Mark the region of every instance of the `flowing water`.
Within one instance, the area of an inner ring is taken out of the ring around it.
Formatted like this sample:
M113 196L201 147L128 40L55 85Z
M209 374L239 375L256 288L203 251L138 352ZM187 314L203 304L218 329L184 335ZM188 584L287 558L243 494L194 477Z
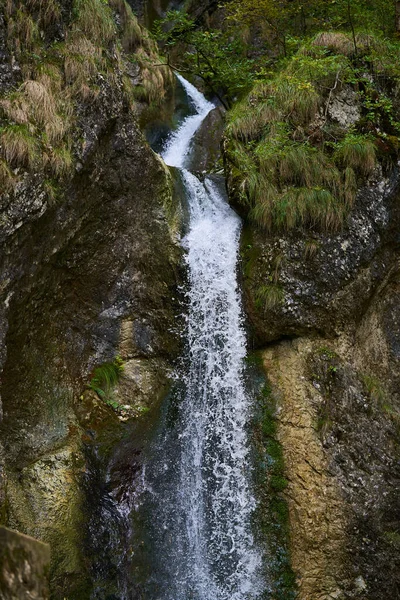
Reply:
M190 155L190 144L194 134L213 107L191 84L179 76L195 113L184 121L176 133L172 135L163 154L166 164L179 168L189 207L189 230L184 238L188 276L187 358L179 370L174 396L146 461L141 492L136 499L138 505L137 522L141 522L152 566L146 580L144 597L149 600L252 600L260 597L262 592L261 557L253 538L251 520L255 504L250 482L251 467L246 429L251 404L242 379L246 344L236 272L241 221L225 201L216 184L209 178L202 182L186 168Z

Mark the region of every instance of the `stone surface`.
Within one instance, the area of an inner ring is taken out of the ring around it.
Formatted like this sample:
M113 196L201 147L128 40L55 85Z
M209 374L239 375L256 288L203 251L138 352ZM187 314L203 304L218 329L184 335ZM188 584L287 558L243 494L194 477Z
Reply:
M52 549L51 580L52 598L89 598L93 584L93 564L99 557L88 550L96 532L90 528L97 515L96 492L101 504L107 500L106 480L108 464L124 439L151 408L158 405L167 388L172 361L178 351L178 308L181 252L178 243L180 216L173 194L174 184L164 164L148 146L134 116L122 95L122 86L100 85L97 101L77 106L83 134L77 145L82 150L75 170L64 179L62 192L52 204L46 199L41 173L26 174L13 193L0 198L0 236L2 247L0 262L0 356L2 412L0 431L0 521L49 543ZM96 367L113 360L120 353L128 365L118 390L111 391L126 410L103 401L87 388ZM4 30L0 21L0 54ZM108 525L119 528L115 520Z
M288 486L284 493L289 505L291 537L290 549L293 567L298 576L299 600L326 600L330 598L358 598L373 600L397 597L400 583L398 490L400 483L400 438L399 365L397 341L398 272L376 294L363 318L351 335L346 333L331 339L302 337L292 341L282 341L263 351L264 364L278 399L279 438L284 450Z
M192 144L192 156L191 161L197 172L202 173L206 172L208 173L217 171L222 169L222 163L220 163L221 151L220 144L224 127L224 109L218 107L210 112L195 135Z
M49 593L48 574L50 559L50 546L22 534L0 526L0 597L4 600L49 600Z
M366 309L374 293L393 269L397 261L393 246L398 244L396 229L399 217L397 207L398 190L396 179L383 180L377 173L377 178L359 192L355 207L342 231L337 234L324 234L316 231L308 232L296 231L286 234L269 235L247 226L242 241L242 250L246 307L252 324L257 343L266 343L282 337L315 334L337 335L355 321ZM279 296L276 302L269 303L262 300L263 287L279 289Z
M82 558L82 537L91 509L83 490L83 473L87 471L87 452L95 451L97 430L111 427L114 432L107 450L109 456L123 433L111 407L105 407L98 424L98 410L93 411L79 400L94 368L122 352L127 362L126 376L121 382L120 397L124 403L136 406L157 404L167 386L169 363L177 350L175 301L179 272L180 251L176 243L176 221L171 193L172 185L164 166L148 147L137 127L129 118L120 118L108 127L99 141L97 151L71 182L64 202L45 210L42 215L32 220L28 218L8 240L3 257L2 272L8 274L2 296L9 299L4 306L7 356L3 371L2 395L4 416L1 433L5 451L9 506L7 522L50 543L53 550L52 576L54 597L61 598L67 592L78 595L88 588L86 566ZM86 439L86 428L91 431L90 443ZM86 408L93 417L94 424L86 416Z
M283 342L272 349L263 351L264 366L277 393L278 403L279 440L284 449L285 459L285 474L289 484L284 493L289 507L291 540L290 551L293 568L296 574L299 591L299 598L306 600L326 600L330 598L344 598L342 589L346 571L346 507L341 497L339 485L329 472L329 459L321 445L316 428L317 420L317 409L316 392L304 376L306 355L312 350L312 342L302 340L298 342Z

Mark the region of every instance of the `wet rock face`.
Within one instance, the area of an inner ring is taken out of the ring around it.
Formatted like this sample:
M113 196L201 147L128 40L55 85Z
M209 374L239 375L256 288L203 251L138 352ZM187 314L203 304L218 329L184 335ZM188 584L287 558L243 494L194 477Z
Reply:
M361 191L348 224L340 234L327 236L320 233L271 236L245 229L242 244L245 296L255 344L262 347L267 372L274 385L280 401L278 413L280 437L285 456L288 487L285 492L290 514L292 563L298 577L299 599L356 598L375 600L397 597L399 593L398 559L400 515L398 508L400 441L399 282L397 185L373 185L367 190ZM258 291L264 286L280 290L276 297Z
M214 172L221 169L222 165L219 161L221 156L220 142L222 137L224 126L224 109L219 106L209 113L196 133L193 140L192 149L192 164L196 166L196 170L200 173L206 173Z
M279 343L263 353L266 368L278 394L279 437L285 451L286 470L288 486L284 493L289 504L291 537L291 552L293 567L298 576L299 598L359 598L370 600L397 597L399 588L398 535L399 517L397 492L400 482L399 458L400 452L398 372L393 361L384 359L382 354L377 362L371 361L363 323L358 332L356 340L343 336L334 340L302 338ZM389 345L380 344L381 351L390 357ZM379 335L378 328L369 328L368 335ZM375 307L370 310L376 320L377 311Z
M123 425L108 405L94 407L81 396L95 366L111 360L119 353L131 365L121 383L120 396L125 403L147 405L157 402L167 386L170 363L177 350L176 319L176 287L179 276L180 251L175 240L176 219L169 177L162 163L149 148L129 114L107 122L98 140L97 146L66 189L64 200L35 212L35 187L30 191L33 199L32 213L25 207L27 216L6 238L2 260L4 312L2 320L4 369L2 378L3 420L1 431L7 477L7 520L12 526L49 542L53 550L52 586L54 598L89 593L88 563L82 557L83 532L91 511L86 499L87 446L93 452L98 430L112 431L107 450L109 456L124 432Z
M242 254L247 309L254 332L256 345L286 337L312 334L334 336L345 330L350 322L355 322L366 309L373 293L391 270L396 260L392 245L399 243L394 228L398 220L396 205L398 192L395 180L378 180L359 192L355 208L342 232L330 235L316 232L299 232L268 236L263 232L247 227L242 240Z

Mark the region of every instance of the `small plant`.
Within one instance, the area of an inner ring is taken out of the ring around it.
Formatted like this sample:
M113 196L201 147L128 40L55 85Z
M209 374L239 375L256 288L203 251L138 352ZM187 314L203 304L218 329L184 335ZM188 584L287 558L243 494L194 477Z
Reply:
M115 408L118 406L112 395L113 389L117 384L124 370L124 364L121 358L118 356L111 362L105 363L94 370L93 376L88 386L91 389L104 401Z
M271 282L270 284L259 287L256 294L256 304L266 310L275 308L283 303L284 297L284 291L280 285L276 283Z
M307 259L312 259L317 253L320 247L320 243L318 240L312 239L306 239L304 243L304 257Z
M394 549L399 550L400 550L400 533L397 531L388 531L383 534L386 540Z

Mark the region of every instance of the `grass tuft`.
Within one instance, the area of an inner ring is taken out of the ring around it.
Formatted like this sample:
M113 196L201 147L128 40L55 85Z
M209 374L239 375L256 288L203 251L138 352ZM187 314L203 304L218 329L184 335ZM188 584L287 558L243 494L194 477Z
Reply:
M226 131L225 154L233 188L240 203L247 209L250 221L268 231L305 227L336 231L341 227L354 201L359 187L371 175L377 164L377 140L388 140L399 125L394 117L392 103L359 71L358 62L361 50L366 53L364 57L373 63L377 49L382 42L369 35L359 35L356 40L360 48L355 56L352 37L345 34L325 32L303 46L293 57L286 61L283 70L271 80L256 83L250 94L230 111ZM334 96L344 85L353 86L360 99L361 117L358 123L347 129L330 121L328 108ZM396 145L390 145L392 156L396 155ZM389 136L384 127L389 127Z
M125 52L134 52L138 47L143 45L143 40L146 34L142 29L137 19L128 3L124 0L110 0L110 4L118 13L122 35L121 36L121 43Z
M7 163L3 160L0 160L0 186L2 193L10 191L13 187L14 181L15 179L13 174Z
M276 283L270 283L270 284L262 286L257 290L256 297L256 303L260 306L265 310L272 309L282 304L284 300L284 291L280 285Z
M75 0L74 5L74 10L76 17L74 25L75 30L82 33L90 40L94 43L100 46L107 46L115 36L116 32L115 25L110 7L107 2L100 0Z
M326 48L331 51L337 54L342 54L346 56L350 56L354 55L355 51L354 43L350 36L346 34L339 32L320 32L315 38L312 43L314 46Z
M368 136L362 135L357 135L349 134L340 143L335 152L334 157L337 163L345 168L349 168L363 175L368 176L376 166L376 149L374 143ZM349 175L349 183L352 176Z
M112 399L112 390L117 384L124 370L124 365L122 359L118 356L111 362L105 363L94 370L93 376L88 387L94 391L102 399L106 402L110 402Z
M39 162L38 146L37 141L30 131L28 125L11 125L0 132L0 144L1 152L3 156L11 166L16 167L22 166L31 169Z

